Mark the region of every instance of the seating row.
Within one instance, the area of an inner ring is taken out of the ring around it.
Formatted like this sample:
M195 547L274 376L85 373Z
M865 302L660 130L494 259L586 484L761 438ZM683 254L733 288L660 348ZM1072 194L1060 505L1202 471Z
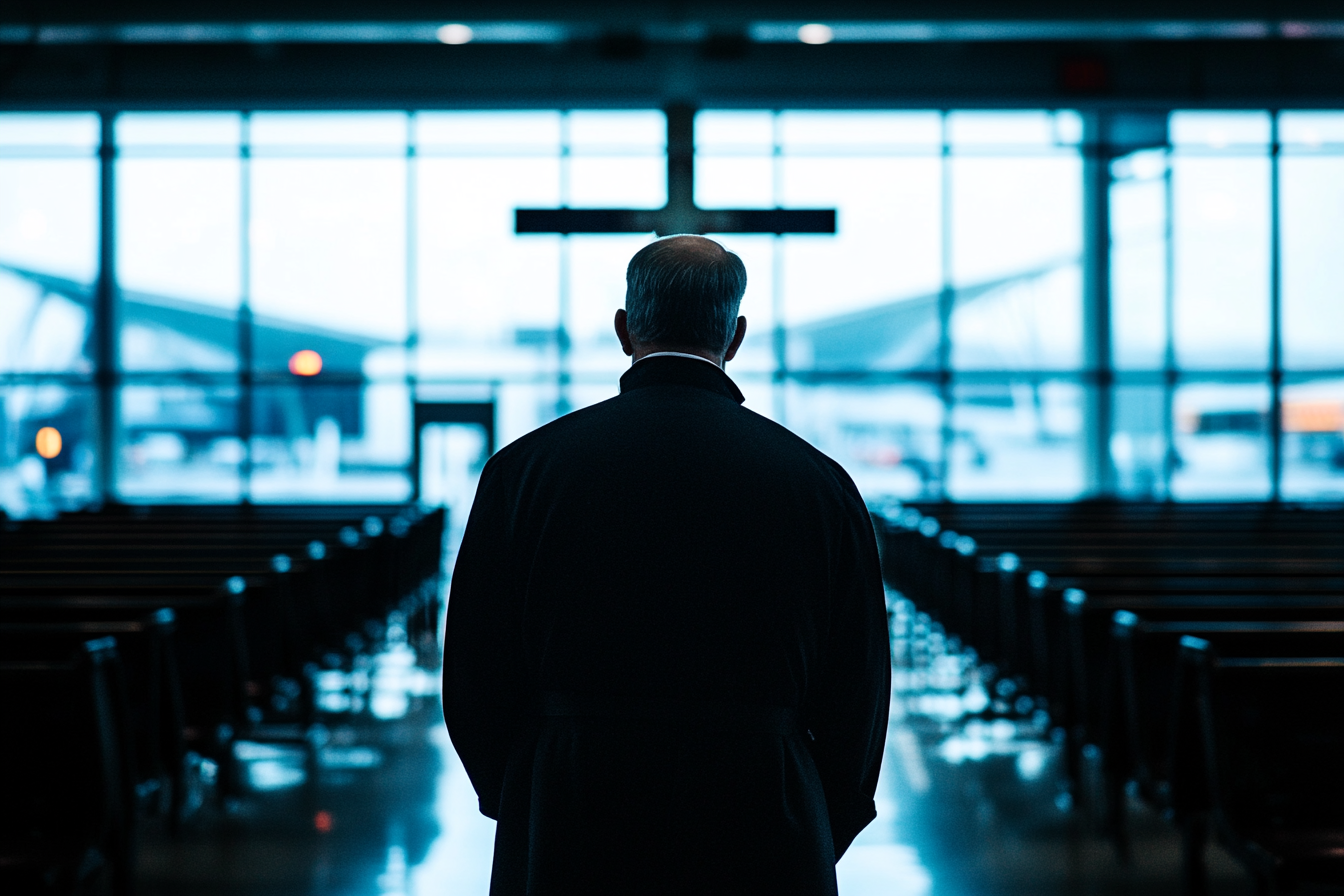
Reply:
M5 805L46 807L6 813L0 836L0 877L64 891L93 876L105 875L118 893L129 892L133 832L137 816L160 815L174 829L200 802L203 786L214 776L220 797L236 796L240 783L234 745L241 740L314 744L315 680L322 670L350 666L395 611L426 663L436 663L444 511L412 508L319 507L315 508L186 508L72 514L52 521L9 523L0 532L0 715L22 735L6 739L9 753L0 769Z
M1179 823L1185 834L1188 890L1201 892L1203 843L1210 828L1244 860L1267 889L1302 876L1344 880L1344 830L1340 763L1322 768L1319 750L1303 748L1296 769L1311 767L1315 787L1293 789L1304 781L1284 776L1291 749L1251 751L1247 743L1269 743L1256 727L1268 728L1273 745L1327 743L1344 755L1337 669L1344 656L1344 514L1267 506L1063 506L939 505L936 517L911 507L886 506L875 513L887 583L961 639L987 663L997 693L1029 695L1021 705L1046 710L1065 738L1066 764L1077 789L1086 756L1101 757L1109 825L1122 856L1127 856L1126 793L1131 790ZM1262 723L1252 723L1251 699L1228 701L1227 692L1248 687L1263 698ZM1273 814L1266 807L1275 801L1302 808ZM1290 704L1316 708L1296 716L1279 711Z

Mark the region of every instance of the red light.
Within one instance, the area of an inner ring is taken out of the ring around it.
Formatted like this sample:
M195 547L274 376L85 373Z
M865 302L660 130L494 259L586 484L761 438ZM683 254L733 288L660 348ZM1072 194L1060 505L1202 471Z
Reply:
M323 362L321 357L316 351L305 349L293 354L289 360L288 369L295 375L308 377L317 375L322 370Z
M324 810L320 810L315 815L314 822L314 826L317 831L321 833L328 833L333 829L334 821L332 814L328 811Z

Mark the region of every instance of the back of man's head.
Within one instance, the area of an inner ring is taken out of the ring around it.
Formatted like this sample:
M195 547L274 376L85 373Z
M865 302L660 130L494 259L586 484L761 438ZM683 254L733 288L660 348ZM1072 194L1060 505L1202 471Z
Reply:
M654 241L634 255L627 268L626 312L629 335L636 342L672 349L700 349L722 355L734 337L740 303L747 284L746 270L740 258L712 240L700 236L676 235Z

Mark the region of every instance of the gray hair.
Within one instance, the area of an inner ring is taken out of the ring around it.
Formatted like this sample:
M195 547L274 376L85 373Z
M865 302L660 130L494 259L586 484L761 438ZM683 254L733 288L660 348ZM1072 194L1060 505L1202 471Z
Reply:
M747 283L745 266L739 257L716 242L702 237L675 235L656 240L638 251L628 264L626 301L627 325L631 338L640 343L672 347L708 349L718 354L726 351L735 333L739 308Z

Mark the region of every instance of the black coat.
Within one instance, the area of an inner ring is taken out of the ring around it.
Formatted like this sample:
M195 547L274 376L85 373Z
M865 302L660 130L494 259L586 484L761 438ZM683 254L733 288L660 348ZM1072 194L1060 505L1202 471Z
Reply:
M443 694L448 729L487 815L498 820L491 893L835 893L834 861L875 814L873 798L886 731L890 671L884 599L873 532L862 499L842 467L781 426L741 407L742 394L722 370L696 359L661 357L642 360L622 376L620 396L560 418L500 450L484 469L451 581Z

